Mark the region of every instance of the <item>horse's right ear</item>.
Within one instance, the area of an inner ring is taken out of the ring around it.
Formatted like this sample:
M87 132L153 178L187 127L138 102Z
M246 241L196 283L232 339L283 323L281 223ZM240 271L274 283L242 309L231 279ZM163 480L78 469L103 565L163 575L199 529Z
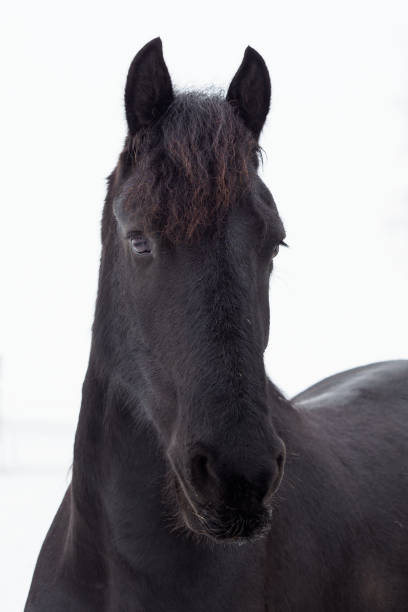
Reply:
M155 38L144 46L137 54L132 62L128 73L125 91L125 104L126 116L130 134L133 135L143 127L147 127L160 117L166 110L173 100L174 96L171 80L167 67L164 61L162 50L162 43L160 38Z

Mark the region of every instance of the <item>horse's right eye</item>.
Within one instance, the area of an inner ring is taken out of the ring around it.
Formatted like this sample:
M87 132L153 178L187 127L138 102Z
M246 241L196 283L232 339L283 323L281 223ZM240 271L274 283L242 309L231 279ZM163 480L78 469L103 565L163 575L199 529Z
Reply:
M130 246L133 252L138 255L143 255L151 253L151 246L149 240L145 236L141 235L131 235L129 238Z

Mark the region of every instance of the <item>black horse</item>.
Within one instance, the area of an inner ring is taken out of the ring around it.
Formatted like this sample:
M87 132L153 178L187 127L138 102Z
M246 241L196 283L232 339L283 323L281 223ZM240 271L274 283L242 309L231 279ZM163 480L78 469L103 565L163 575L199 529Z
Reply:
M139 51L130 68L124 95L129 132L117 165L110 177L102 224L102 255L92 345L75 443L72 480L40 553L26 607L26 612L336 612L407 611L408 603L408 361L378 363L338 374L317 384L289 402L266 377L263 360L269 329L268 285L273 261L286 235L271 194L258 175L259 152L258 139L270 105L270 80L264 60L249 46L225 98L199 93L174 94L158 38Z

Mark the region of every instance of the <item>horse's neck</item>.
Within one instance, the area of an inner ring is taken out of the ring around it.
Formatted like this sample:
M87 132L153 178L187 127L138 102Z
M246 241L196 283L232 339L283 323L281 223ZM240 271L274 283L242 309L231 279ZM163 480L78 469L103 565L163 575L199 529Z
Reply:
M92 364L88 370L83 389L83 399L76 437L74 458L72 490L75 511L93 517L103 533L98 534L105 543L105 551L112 546L116 549L110 553L120 554L132 565L138 562L138 557L144 549L151 549L153 540L162 547L174 547L177 540L184 540L173 533L174 523L171 504L167 505L165 499L165 484L167 465L157 435L149 424L139 422L123 394L112 384L97 380Z

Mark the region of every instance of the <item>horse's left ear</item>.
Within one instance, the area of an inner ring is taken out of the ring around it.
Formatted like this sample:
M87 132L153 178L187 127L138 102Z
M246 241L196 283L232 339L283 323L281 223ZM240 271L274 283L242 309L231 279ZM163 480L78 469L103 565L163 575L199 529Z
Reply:
M227 95L227 99L236 109L239 115L247 127L253 134L257 140L258 139L270 107L271 91L271 84L269 74L265 62L260 54L254 49L248 46L245 52L243 60L229 87Z
M171 79L163 57L161 38L156 38L145 45L137 54L132 62L128 73L125 91L125 104L126 116L130 134L134 135L138 130L151 124L162 115L171 103L174 97Z

